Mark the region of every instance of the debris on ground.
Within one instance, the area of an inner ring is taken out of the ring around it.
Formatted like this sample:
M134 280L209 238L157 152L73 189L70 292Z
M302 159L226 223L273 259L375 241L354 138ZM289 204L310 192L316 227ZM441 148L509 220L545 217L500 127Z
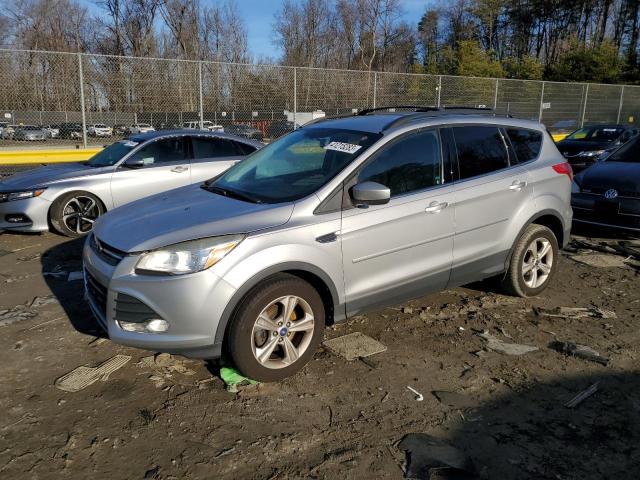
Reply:
M117 355L107 360L96 367L81 366L62 376L55 380L54 384L58 389L69 392L77 392L86 388L99 380L107 381L111 374L128 363L131 357L126 355Z
M42 273L43 277L63 278L67 277L69 272L63 270L61 266L59 264L50 271L47 271Z
M599 385L597 381L596 383L592 385L587 389L581 392L573 398L567 402L563 405L568 408L574 408L584 401L584 400L588 398L597 392Z
M600 355L599 353L590 347L572 342L554 341L550 343L549 347L559 352L569 356L574 356L586 360L595 362L605 366L609 363L609 359Z
M25 305L17 305L9 309L0 309L0 327L2 327L37 316L37 312L31 310Z
M589 266L597 268L625 268L633 266L632 260L628 258L624 258L616 255L606 254L595 254L579 254L570 256L569 258L576 262Z
M224 383L228 392L233 393L238 393L241 387L258 384L258 382L243 376L239 371L234 368L230 366L222 366L220 369L220 376Z
M434 472L455 474L457 479L474 479L478 478L474 464L463 452L446 442L430 435L421 433L413 433L405 436L397 447L405 451L407 465L405 478L423 480L430 480Z
M432 391L432 394L443 404L450 407L460 409L472 408L472 407L476 406L476 402L471 398L465 395L459 393L446 391Z
M43 296L38 296L34 297L29 306L32 308L37 308L51 304L57 304L58 302L56 298L52 295L45 295Z
M572 318L577 319L590 317L594 318L609 319L614 319L618 317L615 311L602 309L598 307L559 307L555 309L548 309L534 308L534 314L544 316L562 318Z
M424 400L424 396L419 392L415 389L409 386L407 386L407 389L412 392L415 396L415 400L419 402L423 401Z
M509 355L524 355L524 354L539 350L539 347L513 343L507 343L490 334L486 331L482 332L477 335L487 341L486 349Z
M350 334L324 341L323 346L333 353L342 357L349 361L366 357L386 351L387 347L374 339L360 332L354 332Z
M173 374L176 373L188 376L193 376L197 372L187 367L189 360L179 358L168 353L160 353L142 358L136 365L141 368L146 368L151 369L154 373L148 377L158 389L164 387L166 382L173 383L178 383L173 378Z

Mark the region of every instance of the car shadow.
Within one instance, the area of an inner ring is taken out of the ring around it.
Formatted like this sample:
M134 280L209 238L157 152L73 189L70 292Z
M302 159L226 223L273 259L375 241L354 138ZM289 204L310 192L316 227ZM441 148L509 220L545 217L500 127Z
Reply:
M611 228L579 224L574 224L572 227L572 235L574 235L601 240L632 240L640 238L640 233L626 232Z
M452 428L438 436L449 442L473 461L478 474L475 478L498 479L579 479L583 480L618 479L636 479L640 469L640 372L622 373L602 371L602 373L563 377L548 383L533 383L526 385L510 386L509 381L497 386L496 391L507 392L497 394L477 407L464 410L451 409ZM567 402L596 384L598 390L573 408L566 407ZM436 478L459 478L442 475Z
M106 333L94 318L88 305L84 298L84 285L82 279L69 281L69 272L82 272L82 249L85 238L76 238L53 246L44 252L41 257L41 271L47 285L65 312L72 326L81 333L92 336L101 337L106 337Z

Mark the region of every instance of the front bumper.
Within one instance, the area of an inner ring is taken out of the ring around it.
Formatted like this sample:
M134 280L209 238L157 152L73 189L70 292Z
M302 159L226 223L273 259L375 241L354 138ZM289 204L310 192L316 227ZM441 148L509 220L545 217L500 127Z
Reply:
M611 200L606 199L603 195L596 193L576 192L572 194L572 206L574 213L573 221L577 224L594 225L594 226L618 229L633 232L640 232L640 197L620 196Z
M42 232L49 230L48 218L48 214L51 202L41 197L35 197L21 200L0 203L0 230L6 230L26 232ZM24 216L26 221L17 222L11 222L7 221L7 216Z
M168 276L138 275L134 269L140 255L127 255L114 266L106 261L91 247L89 238L85 244L83 251L85 282L85 295L94 315L112 340L116 343L149 350L180 354L194 358L219 358L222 345L215 343L215 335L219 321L227 304L231 299L236 290L225 281L209 270L190 275ZM117 317L122 315L118 308L119 295L132 297L170 324L167 332L159 333L125 331L120 325Z

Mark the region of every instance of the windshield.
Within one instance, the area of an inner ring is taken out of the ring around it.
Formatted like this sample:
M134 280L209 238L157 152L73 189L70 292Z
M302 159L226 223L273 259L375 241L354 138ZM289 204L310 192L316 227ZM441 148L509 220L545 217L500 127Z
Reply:
M640 163L640 137L636 137L636 138L630 141L625 144L620 148L612 153L606 160L608 162L617 162Z
M92 167L100 167L111 166L115 164L134 148L139 144L128 140L124 140L122 141L116 142L105 148L92 157L86 164Z
M40 130L40 127L35 126L31 125L28 125L20 127L24 130L32 131L39 130Z
M382 136L375 133L325 128L298 129L252 154L243 161L238 163L213 182L209 183L206 187L218 192L223 190L263 203L278 203L298 200L314 192L330 180Z
M616 140L622 133L625 129L618 127L585 127L576 131L567 137L568 139L573 140L598 141L605 141L610 142Z

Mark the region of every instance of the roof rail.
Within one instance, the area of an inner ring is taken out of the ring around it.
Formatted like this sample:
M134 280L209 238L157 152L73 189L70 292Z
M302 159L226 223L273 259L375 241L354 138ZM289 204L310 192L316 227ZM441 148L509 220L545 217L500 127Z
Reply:
M367 108L360 111L354 115L361 116L366 115L374 112L387 110L388 111L392 111L398 109L409 109L413 110L417 112L420 111L424 112L429 111L435 111L439 109L438 107L434 106L407 105L406 105L391 105L393 106L388 106L371 108Z
M466 115L479 115L502 116L509 118L514 118L511 114L497 114L494 109L483 107L463 107L455 106L453 107L445 107L429 110L417 110L413 113L408 114L394 120L385 126L383 130L388 130L421 118L430 117L436 117L449 114Z

